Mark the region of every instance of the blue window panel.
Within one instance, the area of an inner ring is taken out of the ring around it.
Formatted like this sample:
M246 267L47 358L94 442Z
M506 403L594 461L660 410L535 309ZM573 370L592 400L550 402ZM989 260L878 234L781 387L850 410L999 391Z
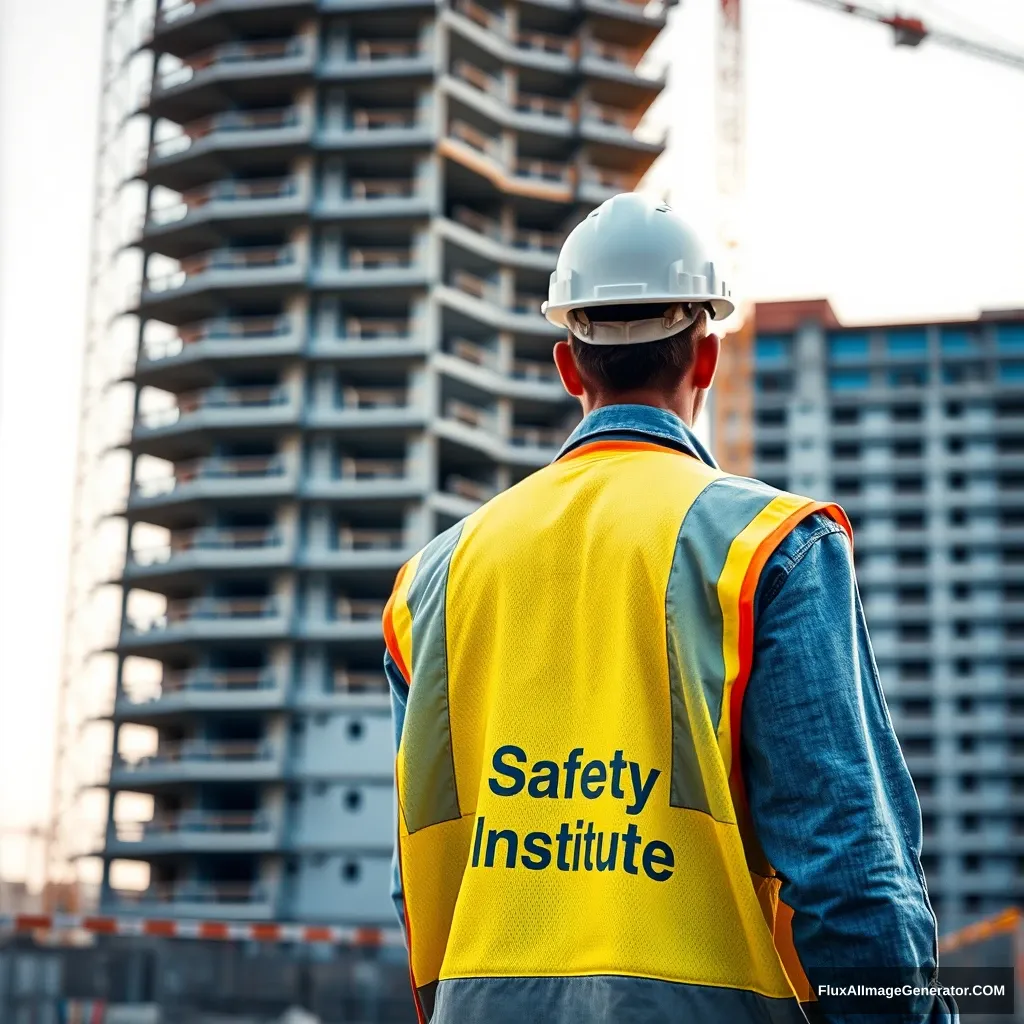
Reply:
M1006 363L1000 364L998 373L1000 381L1019 383L1024 383L1024 363Z
M926 330L915 328L911 329L890 331L886 340L887 353L891 355L920 355L926 353L928 348Z
M756 338L755 345L755 361L758 366L780 365L788 360L791 346L791 337L787 335L761 335Z
M830 389L834 391L866 389L870 384L870 374L866 371L832 371L829 376Z
M907 387L922 386L926 384L927 380L927 369L924 367L908 367L903 369L890 372L889 377L889 384L893 387Z
M941 348L944 353L966 353L976 350L978 346L978 340L976 334L960 328L953 328L941 330Z
M829 353L832 359L838 361L850 360L855 361L865 359L869 353L869 336L865 333L843 333L829 335L828 341Z
M997 348L1002 351L1024 351L1024 324L1013 324L1011 325L1000 325L997 329Z

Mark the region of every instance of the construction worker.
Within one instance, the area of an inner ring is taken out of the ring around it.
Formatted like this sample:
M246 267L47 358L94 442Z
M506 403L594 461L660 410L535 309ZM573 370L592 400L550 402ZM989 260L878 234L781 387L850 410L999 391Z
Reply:
M936 929L920 864L921 812L882 697L854 578L849 521L841 509L722 472L691 430L713 381L721 342L707 327L735 307L694 231L667 206L632 192L611 198L578 225L563 244L543 312L568 333L553 349L565 390L579 399L585 415L553 461L438 536L401 568L383 616L395 724L398 834L394 895L405 929L419 1019L440 1024L577 1024L790 1021L829 1015L810 990L834 982L836 968L911 970L928 979L936 969ZM929 999L905 1007L901 1021L948 1019L946 1005Z

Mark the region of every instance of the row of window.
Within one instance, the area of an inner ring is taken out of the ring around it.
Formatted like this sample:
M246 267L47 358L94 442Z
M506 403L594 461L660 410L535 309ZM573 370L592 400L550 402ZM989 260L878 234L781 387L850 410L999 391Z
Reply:
M885 413L892 424L923 422L925 409L920 402L899 402L891 406L887 404L857 405L839 405L829 409L829 417L832 424L839 426L855 426L864 421L869 414ZM997 401L970 401L970 408L986 415L991 414L996 420L1022 417L1021 403L1017 400ZM759 408L755 416L755 425L761 427L780 427L788 424L789 410L784 407ZM964 416L967 403L957 400L949 400L942 403L941 412L946 419L958 419ZM801 408L801 412L812 412L815 406L805 403Z
M868 489L876 495L888 490L895 495L925 495L925 477L917 475L890 476L883 475L871 480L872 486L868 488L863 476L834 476L833 485L837 497L864 494ZM971 479L976 485L994 482L997 492L1008 493L1024 489L1024 473L998 473L994 474L974 474ZM947 473L943 475L946 490L968 490L968 473ZM931 478L942 478L938 473ZM880 486L889 483L888 487Z
M898 659L891 668L882 673L888 676L894 669L896 678L905 682L930 682L935 676L936 662L928 659ZM1010 659L1003 662L997 662L1005 679L1024 679L1024 661L1017 659ZM968 678L974 675L976 662L968 658L955 658L952 663L953 674L957 677Z
M894 357L926 355L930 351L928 329L921 327L889 330L872 346L872 335L865 331L830 332L825 339L828 357L834 361L860 361L874 354L883 354ZM938 337L939 351L953 355L964 355L984 352L985 340L977 328L947 327L939 330ZM758 336L755 342L755 358L757 365L774 365L788 361L793 353L793 336L788 334L765 334ZM996 325L994 335L994 348L1000 352L1024 352L1024 323Z
M955 787L958 792L977 793L984 789L990 793L1003 794L1008 793L1017 797L1024 795L1024 774L1006 774L1000 770L996 772L984 776L973 772L954 775ZM920 796L934 796L937 789L937 777L933 774L915 772L913 776L915 787Z
M982 710L998 714L1024 715L1024 696L1003 696L979 698L973 695L962 695L950 701L957 715L970 715ZM937 704L943 703L930 697L915 697L911 698L895 698L888 701L890 709L908 718L929 718L933 716Z
M924 584L889 586L866 584L860 587L862 597L865 601L884 596L891 595L900 606L926 605L934 592ZM951 584L948 588L947 594L954 602L962 602L970 600L972 596L982 593L982 589L965 582L959 581ZM1007 584L998 591L998 595L1004 601L1019 601L1024 599L1024 587L1014 584ZM936 587L935 596L940 596Z
M837 441L832 443L830 448L831 456L836 459L853 460L863 458L868 447L875 453L886 452L894 459L919 459L925 456L925 442L919 438L889 442L872 442L868 445L859 441ZM992 439L982 448L972 444L971 456L994 454L1004 456L1024 455L1024 435L1010 435ZM789 445L779 442L764 442L756 446L755 455L758 460L773 461L785 459L791 450ZM945 437L941 449L947 455L963 455L967 449L966 439L958 434Z
M828 376L829 390L834 391L864 390L872 386L886 386L893 388L926 386L931 378L928 368L922 365L886 372L863 370L832 370ZM1004 383L1024 383L1024 363L1008 363L943 366L941 372L941 383L950 385L994 380ZM785 385L785 377L762 375L757 378L757 389L767 391L788 390L793 384Z
M871 387L906 388L917 388L926 386L932 380L928 368L922 365L884 372L865 369L831 370L828 375L828 387L831 392L845 392L866 390ZM992 364L980 364L947 366L942 368L940 383L947 385L996 381L1003 384L1024 384L1024 363L1018 362ZM762 394L788 393L794 389L794 376L789 372L764 373L755 375L755 390Z

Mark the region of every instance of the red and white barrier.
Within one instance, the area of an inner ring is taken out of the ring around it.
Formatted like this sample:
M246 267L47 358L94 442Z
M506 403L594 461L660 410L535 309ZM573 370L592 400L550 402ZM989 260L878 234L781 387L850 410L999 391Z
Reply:
M78 931L99 935L134 936L192 939L334 944L368 948L404 945L404 940L400 929L265 922L240 922L207 920L165 919L57 914L20 914L16 915L0 915L0 933L21 933Z

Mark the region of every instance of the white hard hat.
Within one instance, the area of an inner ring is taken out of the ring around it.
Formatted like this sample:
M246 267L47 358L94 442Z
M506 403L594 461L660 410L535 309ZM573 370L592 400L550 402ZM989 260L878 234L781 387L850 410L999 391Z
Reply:
M574 229L563 244L549 286L549 297L540 310L551 323L568 328L579 340L593 344L628 344L663 340L683 330L696 319L700 308L707 308L712 319L724 319L736 309L727 285L719 279L715 265L695 230L665 203L639 193L622 193L604 202ZM667 305L665 312L649 319L624 322L603 322L592 319L594 307L626 305Z

